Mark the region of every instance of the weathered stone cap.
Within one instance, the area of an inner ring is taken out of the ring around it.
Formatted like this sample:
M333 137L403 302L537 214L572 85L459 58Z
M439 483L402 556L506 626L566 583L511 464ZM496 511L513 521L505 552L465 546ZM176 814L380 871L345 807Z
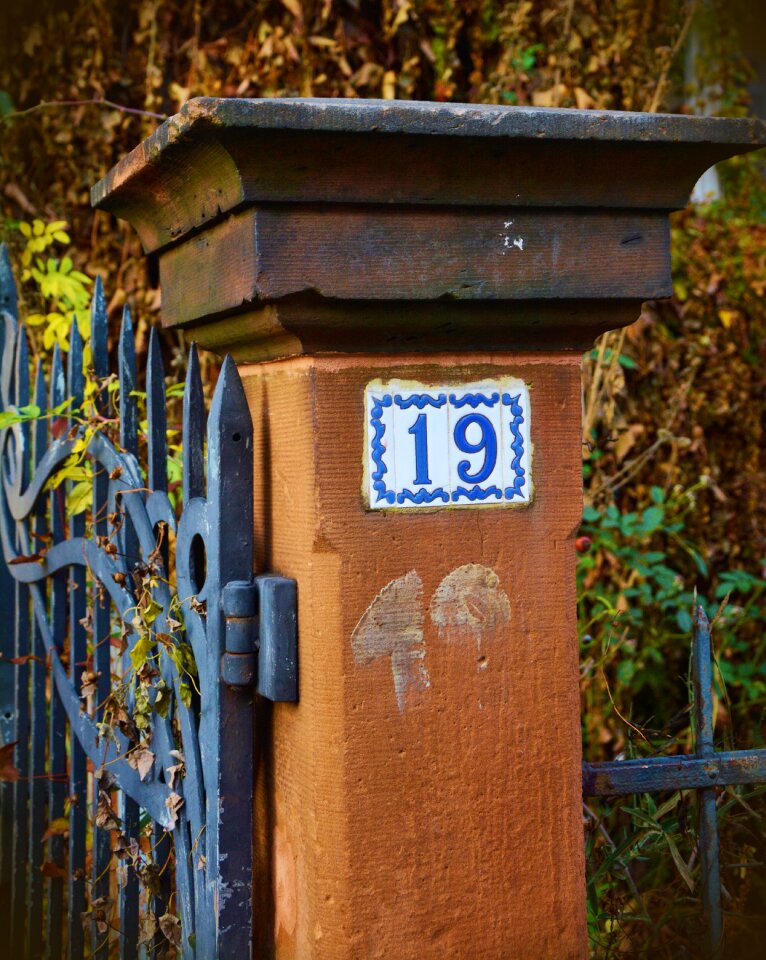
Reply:
M198 99L190 100L177 115L166 121L92 189L92 203L132 222L148 251L156 250L237 208L258 203L365 203L493 206L636 207L668 210L683 206L697 177L714 162L766 145L766 125L758 120L564 109L349 99Z
M178 114L167 120L142 145L147 161L201 124L209 123L219 127L270 130L283 129L319 132L410 134L421 135L499 137L515 139L652 141L671 142L724 143L741 147L766 145L765 125L757 119L712 118L688 115L474 104L339 98L273 98L255 99L202 97L189 100Z

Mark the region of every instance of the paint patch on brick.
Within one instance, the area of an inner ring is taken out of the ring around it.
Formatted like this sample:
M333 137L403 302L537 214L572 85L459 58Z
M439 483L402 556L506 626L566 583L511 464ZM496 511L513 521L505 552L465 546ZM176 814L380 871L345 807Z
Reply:
M477 564L467 564L457 568L444 577L434 593L430 606L430 616L440 634L450 640L459 640L469 636L475 640L479 649L484 636L491 634L498 626L510 621L510 603L507 595L500 585L499 577L491 568ZM483 669L486 665L485 660L478 665Z
M423 589L421 578L414 569L406 574L389 582L376 596L358 622L352 634L351 641L355 662L359 665L367 665L381 657L390 656L394 690L399 710L403 712L409 691L430 687L429 676L424 662L425 652L422 605Z

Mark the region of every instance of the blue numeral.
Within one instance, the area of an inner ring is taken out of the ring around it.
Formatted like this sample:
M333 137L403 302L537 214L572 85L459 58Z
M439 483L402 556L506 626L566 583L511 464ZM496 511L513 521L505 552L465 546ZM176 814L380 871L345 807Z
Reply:
M484 450L484 460L482 466L478 472L474 474L469 473L471 462L467 460L460 461L458 465L458 475L461 480L466 483L480 484L488 478L494 470L497 459L497 437L491 421L485 416L475 413L463 416L455 425L454 434L454 441L460 451L466 453L477 453ZM477 424L481 431L481 439L476 443L470 442L465 435L471 424Z
M421 413L409 429L408 432L415 437L415 449L416 475L414 481L414 485L430 485L431 481L429 476L428 463L427 418L425 413Z

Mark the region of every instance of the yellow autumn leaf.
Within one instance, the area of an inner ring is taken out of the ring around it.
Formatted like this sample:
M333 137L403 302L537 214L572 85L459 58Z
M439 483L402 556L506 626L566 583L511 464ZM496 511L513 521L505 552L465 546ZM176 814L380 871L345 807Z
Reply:
M383 99L390 100L396 99L396 75L394 71L388 71L384 74L382 86L382 95Z
M178 109L190 98L190 88L182 86L182 85L176 82L171 82L168 89L168 93L175 103Z
M404 0L400 4L396 12L393 22L387 32L390 37L394 35L400 27L407 22L410 16L411 8L411 4L408 0Z
M735 311L727 309L719 309L718 314L719 318L724 327L728 329L737 318L737 314Z
M297 19L302 20L303 18L303 12L300 0L282 0L283 4L292 15Z
M535 91L532 95L532 106L549 107L558 105L569 93L567 86L560 82L549 89Z
M68 817L59 817L50 822L41 839L43 841L51 837L61 835L68 833L70 825Z
M67 494L66 499L66 508L68 515L75 515L80 513L89 508L92 502L92 481L82 481L74 484Z
M575 87L574 92L577 109L590 109L596 106L595 100L581 87Z

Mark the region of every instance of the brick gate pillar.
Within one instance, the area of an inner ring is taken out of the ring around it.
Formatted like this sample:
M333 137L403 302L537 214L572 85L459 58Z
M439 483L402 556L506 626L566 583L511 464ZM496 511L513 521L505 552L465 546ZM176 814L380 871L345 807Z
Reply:
M159 260L163 324L239 361L255 424L257 566L297 579L299 594L299 703L261 709L255 845L256 956L293 960L580 958L587 955L574 545L581 512L580 359L601 331L633 322L643 300L671 294L668 212L684 205L697 176L716 160L756 147L763 134L747 121L552 110L360 101L192 100L94 188L94 203L129 220Z

